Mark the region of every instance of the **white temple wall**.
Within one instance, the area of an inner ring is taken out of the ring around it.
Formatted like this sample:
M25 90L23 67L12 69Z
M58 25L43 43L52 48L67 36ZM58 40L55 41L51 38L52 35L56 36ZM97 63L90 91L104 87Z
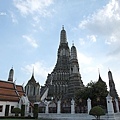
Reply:
M0 101L0 106L2 106L1 113L0 111L0 116L5 116L5 111L6 105L9 105L9 114L11 114L11 106L13 106L15 107L13 108L18 107L18 102L14 102L4 101Z

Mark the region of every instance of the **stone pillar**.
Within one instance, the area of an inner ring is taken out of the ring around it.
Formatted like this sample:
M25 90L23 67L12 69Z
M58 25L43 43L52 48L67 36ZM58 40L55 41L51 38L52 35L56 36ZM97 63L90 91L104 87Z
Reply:
M71 114L74 114L75 112L75 102L72 98L71 103Z
M119 108L118 99L115 98L116 108L117 112L119 112Z
M91 100L92 99L88 98L87 103L88 115L89 113L89 112L91 109Z
M107 108L108 116L108 120L110 119L111 120L115 120L114 111L112 100L112 98L108 92L108 96L106 97L107 103Z
M60 114L61 112L61 103L60 99L57 103L57 114Z
M30 105L29 100L26 107L27 107L27 113L29 113L29 109Z
M45 104L46 102L46 106L45 113L48 114L48 104L49 104L46 100Z

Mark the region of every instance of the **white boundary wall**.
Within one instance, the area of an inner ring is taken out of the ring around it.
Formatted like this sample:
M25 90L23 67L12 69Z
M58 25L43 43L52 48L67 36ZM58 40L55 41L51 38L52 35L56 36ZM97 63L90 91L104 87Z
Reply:
M11 106L17 107L18 106L18 102L13 102L5 101L7 102L1 101L0 102L0 106L3 106L2 111L1 113L0 111L0 116L5 116L5 111L6 105L9 105L9 116L11 113Z

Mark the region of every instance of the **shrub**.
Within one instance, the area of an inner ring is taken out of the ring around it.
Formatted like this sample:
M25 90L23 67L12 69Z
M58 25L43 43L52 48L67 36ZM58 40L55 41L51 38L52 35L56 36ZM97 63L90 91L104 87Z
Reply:
M21 113L21 109L19 108L14 108L13 107L12 112L16 114L14 115L17 116Z
M103 115L105 115L105 111L99 106L97 106L93 107L90 111L89 114L94 116L97 120L100 120L100 116Z
M28 118L31 118L31 115L28 115Z

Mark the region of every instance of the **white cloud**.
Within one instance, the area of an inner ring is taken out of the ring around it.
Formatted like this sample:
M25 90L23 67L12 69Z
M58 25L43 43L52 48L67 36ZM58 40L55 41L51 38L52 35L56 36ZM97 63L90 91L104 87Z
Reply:
M111 35L109 40L104 41L107 43L105 44L111 44L117 41L117 37L115 35Z
M95 73L103 70L104 66L101 64L96 64L98 65L91 64L91 65L83 69L84 71L82 72L87 73L85 74L92 72L90 73Z
M88 35L87 37L90 41L95 42L96 42L96 36L94 35Z
M0 12L0 16L6 16L7 15L6 12Z
M21 14L25 15L32 14L36 13L36 12L43 16L49 16L51 14L49 10L47 10L47 6L48 8L52 3L53 5L53 0L14 0L14 4L17 9L21 12Z
M80 45L84 45L85 44L85 40L83 38L79 38Z
M33 64L27 65L23 68L21 69L23 70L29 74L31 74L33 70L34 67L34 70L35 78L38 78L35 80L40 80L40 84L42 84L42 86L45 82L45 81L47 78L48 73L50 73L51 72L53 67L51 67L49 68L44 66L43 62L38 61L34 63Z
M98 36L94 35L87 35L86 37L86 41L85 38L79 38L79 41L80 45L85 45L87 42L87 44L91 42L94 42L92 43L96 42L96 37ZM107 41L106 40L106 42L107 42Z
M38 46L38 45L35 39L31 38L30 36L24 35L22 37L27 40L28 43L35 48L39 47Z
M16 17L14 13L10 11L10 15L12 19L13 24L14 23L18 23L18 19L17 21Z
M89 79L90 79L94 78L96 79L92 79L95 80L98 78L95 78L96 76L97 74L98 76L98 68L100 71L104 71L105 70L104 65L105 61L107 61L105 58L103 61L102 60L100 64L99 61L98 61L92 57L90 56L88 56L82 53L78 52L78 59L80 66L80 67L82 70L83 75L81 76L84 77L86 80L86 78ZM90 78L88 78L87 74L88 75L92 77ZM85 80L87 84L89 82Z
M77 55L78 55L78 59L80 64L90 64L92 60L92 57L89 57L85 55L82 53L78 52Z
M38 16L34 16L36 17L33 17L33 20L37 23L41 22L40 21L39 17Z
M108 41L105 43L109 43L109 44L115 41L115 42L119 42L120 41L120 37L119 33L120 29L120 1L118 0L110 0L110 2L105 6L101 9L99 10L95 13L89 16L88 17L88 18L80 22L79 27L83 29L88 29L95 34L95 33L99 36L103 36L105 37L105 41Z

